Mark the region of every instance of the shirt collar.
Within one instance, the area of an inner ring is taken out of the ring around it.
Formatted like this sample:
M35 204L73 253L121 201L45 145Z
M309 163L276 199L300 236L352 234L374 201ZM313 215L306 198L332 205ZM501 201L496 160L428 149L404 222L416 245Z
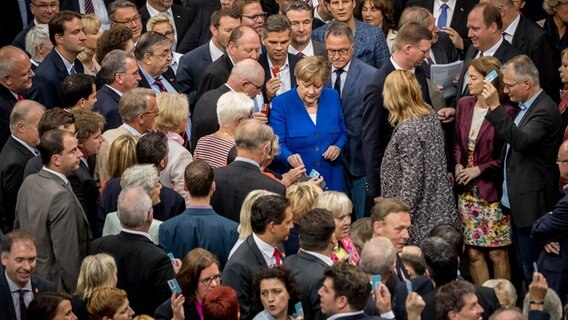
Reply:
M223 51L216 46L213 42L213 40L210 40L209 43L209 49L212 60L213 61L215 61L221 57L224 53Z
M131 230L123 228L121 228L121 232L123 232L137 235L141 235L145 237L152 242L154 242L153 241L150 235L146 232Z
M511 23L503 32L504 32L511 36L511 38L513 37L515 33L517 28L520 21L520 14L517 13L517 16Z
M169 17L173 16L171 7L169 8L165 11L159 11L150 5L149 2L146 2L146 7L150 16L151 17L161 13L167 14L165 15Z
M327 320L332 320L344 317L352 316L356 315L363 314L364 311L362 310L358 311L352 312L342 313L341 313L333 315L332 316L327 318Z
M24 289L26 291L32 292L31 277L23 287L21 287L10 279L7 273L7 271L5 271L5 276L8 283L9 288L11 293L19 291L20 289Z
M122 126L133 135L139 137L143 136L144 135L136 130L136 129L129 125L125 123L124 122Z
M122 97L123 93L120 91L107 84L104 85L106 86L112 90L116 93L121 97Z
M494 56L495 53L504 40L503 36L501 36L499 41L493 46L487 50L485 51L483 51L483 55L486 56ZM479 50L479 55L481 52L481 50Z
M69 181L65 175L63 174L50 169L45 166L43 166L43 168L44 170L53 174L57 176L62 179L65 184L68 185L69 185Z
M240 161L252 164L256 166L260 169L260 165L255 161L251 159L243 157L237 156L234 161Z
M390 60L393 65L395 68L395 70L407 70L403 68L397 64L392 55L391 54ZM415 73L415 69L414 67L410 70L413 73Z
M280 71L288 69L289 67L288 55L286 55L286 59L283 65L283 66L280 67ZM269 68L272 69L273 65L272 61L270 59L267 53L267 57Z
M306 56L311 56L315 55L314 52L313 43L311 39L310 39L307 45L301 52ZM301 51L299 51L291 45L289 45L288 52L295 55L296 54Z
M349 71L350 65L352 61L353 58L355 58L354 56L342 69L346 74ZM336 68L332 65L332 72L333 72L338 69Z
M334 263L333 262L330 257L329 257L317 252L311 251L306 250L301 248L300 250L308 254L312 255L321 260L327 265L330 266Z
M271 260L274 255L274 247L261 239L254 232L253 234L253 239L256 244L261 252L265 258L266 261L271 261ZM266 264L270 265L270 262Z
M55 47L53 49L61 58L68 72L68 74L73 67L74 69L74 65L73 63L68 61L59 53Z
M11 135L13 139L20 143L35 155L35 149L33 148L28 144L24 141L20 139L13 135Z
M149 74L138 64L139 68L139 70L142 75L147 81L149 85L150 85L154 84L155 80L156 79ZM158 78L162 76L160 74L159 76L155 78Z
M450 0L445 3L447 4L449 9L453 11L455 10L456 2L456 0ZM440 0L435 0L434 4L434 8L438 8L435 10L441 10L441 6L444 2Z
M525 101L524 104L526 107L527 112L528 110L532 105L533 103L541 92L542 92L542 89L540 89L537 93L530 98Z

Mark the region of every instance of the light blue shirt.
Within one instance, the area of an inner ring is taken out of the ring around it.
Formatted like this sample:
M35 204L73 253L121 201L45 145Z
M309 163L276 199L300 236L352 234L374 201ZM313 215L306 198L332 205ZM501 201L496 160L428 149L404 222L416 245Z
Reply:
M155 78L154 78L147 73L144 69L140 67L139 69L142 75L150 85L153 91L154 90L158 96L159 94L160 96L161 92L159 87L155 82ZM171 85L167 79L165 79L161 74L158 78L159 79L160 79L163 85L169 94L170 93L177 93L177 90Z

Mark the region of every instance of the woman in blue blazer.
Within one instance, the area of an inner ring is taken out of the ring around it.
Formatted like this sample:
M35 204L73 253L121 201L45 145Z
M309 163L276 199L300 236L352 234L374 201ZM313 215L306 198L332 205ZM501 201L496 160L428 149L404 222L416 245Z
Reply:
M315 169L324 179L328 188L332 190L343 191L344 183L340 159L341 151L347 140L347 136L343 113L339 96L336 90L323 87L324 82L329 76L329 69L324 58L315 56L304 58L297 64L294 73L297 79L297 87L273 99L269 123L279 138L280 154L276 157L277 161L295 168L304 165L307 173Z

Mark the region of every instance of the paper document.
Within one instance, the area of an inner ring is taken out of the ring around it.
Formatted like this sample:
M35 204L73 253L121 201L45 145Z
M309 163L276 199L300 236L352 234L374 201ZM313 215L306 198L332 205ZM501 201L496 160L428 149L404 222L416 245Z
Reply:
M433 82L439 86L443 87L443 94L444 98L452 96L456 94L456 88L453 83L455 79L459 77L461 70L463 66L463 62L464 61L460 60L455 62L447 64L431 64L430 77Z

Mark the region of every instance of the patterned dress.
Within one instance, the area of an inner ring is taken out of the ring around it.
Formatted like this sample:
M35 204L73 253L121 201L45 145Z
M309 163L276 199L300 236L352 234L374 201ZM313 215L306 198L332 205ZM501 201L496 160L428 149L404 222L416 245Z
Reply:
M457 214L455 201L450 183L448 179L444 140L444 136L440 122L432 110L430 115L420 118L414 118L399 124L394 130L392 137L385 151L381 169L381 184L382 196L386 198L395 198L406 202L411 209L412 228L411 226L409 243L419 245L433 227L442 224L460 225Z
M499 247L506 246L511 244L510 216L503 214L499 201L489 202L481 197L473 179L466 187L465 191L458 195L458 210L464 229L465 244L473 246L486 247ZM467 168L474 167L474 153L480 129L488 109L476 108L475 106L474 110L468 139L467 162Z

